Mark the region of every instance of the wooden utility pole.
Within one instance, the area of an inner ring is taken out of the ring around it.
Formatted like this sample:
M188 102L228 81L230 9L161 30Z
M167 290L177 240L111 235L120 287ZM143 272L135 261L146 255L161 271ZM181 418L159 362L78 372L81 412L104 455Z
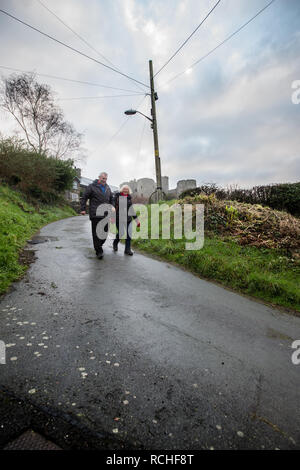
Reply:
M151 107L152 124L151 126L153 130L154 144L155 168L156 169L157 201L162 200L162 186L161 171L161 167L159 153L158 138L157 127L156 108L155 101L158 99L157 94L154 89L154 85L153 70L152 60L149 60L150 83L151 95L151 103L152 109Z

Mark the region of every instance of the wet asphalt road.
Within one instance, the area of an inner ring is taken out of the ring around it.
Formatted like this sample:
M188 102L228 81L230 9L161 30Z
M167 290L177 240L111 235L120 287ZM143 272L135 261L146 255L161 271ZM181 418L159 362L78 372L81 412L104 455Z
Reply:
M13 290L0 301L0 339L6 342L6 365L0 365L0 388L32 403L72 417L78 422L92 430L105 433L133 448L162 449L300 449L300 365L294 365L291 360L293 340L300 339L300 319L236 294L173 266L136 253L133 257L124 256L121 244L118 253L113 253L111 239L104 244L105 256L102 261L95 258L91 238L90 223L87 216L61 220L43 228L39 234L51 237L48 242L34 246L37 258L22 281L15 284Z

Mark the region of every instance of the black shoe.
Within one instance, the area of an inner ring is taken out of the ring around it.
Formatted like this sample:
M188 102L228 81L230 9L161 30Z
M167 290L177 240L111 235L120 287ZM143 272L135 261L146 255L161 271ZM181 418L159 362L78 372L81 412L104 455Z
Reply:
M99 252L96 253L96 255L98 259L102 259L103 257L103 249L101 248Z
M131 256L133 255L133 251L129 250L125 250L124 253Z
M118 243L115 243L115 240L113 243L113 249L114 251L118 251Z

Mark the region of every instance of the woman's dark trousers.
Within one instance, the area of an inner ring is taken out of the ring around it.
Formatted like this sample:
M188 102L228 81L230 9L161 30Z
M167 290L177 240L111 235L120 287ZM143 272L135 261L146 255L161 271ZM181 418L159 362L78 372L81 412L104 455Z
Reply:
M126 230L125 250L126 251L130 251L131 247L131 231L130 222L127 222L126 226L124 223L121 223L120 225L118 218L117 218L116 222L117 232L116 237L114 241L114 245L117 246L120 240L125 232Z

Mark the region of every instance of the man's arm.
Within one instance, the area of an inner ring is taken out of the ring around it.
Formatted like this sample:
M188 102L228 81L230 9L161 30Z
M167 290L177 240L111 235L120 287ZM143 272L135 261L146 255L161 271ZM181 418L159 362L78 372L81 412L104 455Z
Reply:
M110 192L109 203L115 207L115 193L112 192L110 188Z
M86 213L86 203L89 198L90 198L91 194L91 189L90 184L86 189L81 199L81 213Z
M112 212L115 212L116 204L116 194L115 192L113 193L110 188L110 192L109 203L110 204L112 205Z
M117 192L113 192L111 193L110 204L112 204L113 207L116 208L117 200Z

